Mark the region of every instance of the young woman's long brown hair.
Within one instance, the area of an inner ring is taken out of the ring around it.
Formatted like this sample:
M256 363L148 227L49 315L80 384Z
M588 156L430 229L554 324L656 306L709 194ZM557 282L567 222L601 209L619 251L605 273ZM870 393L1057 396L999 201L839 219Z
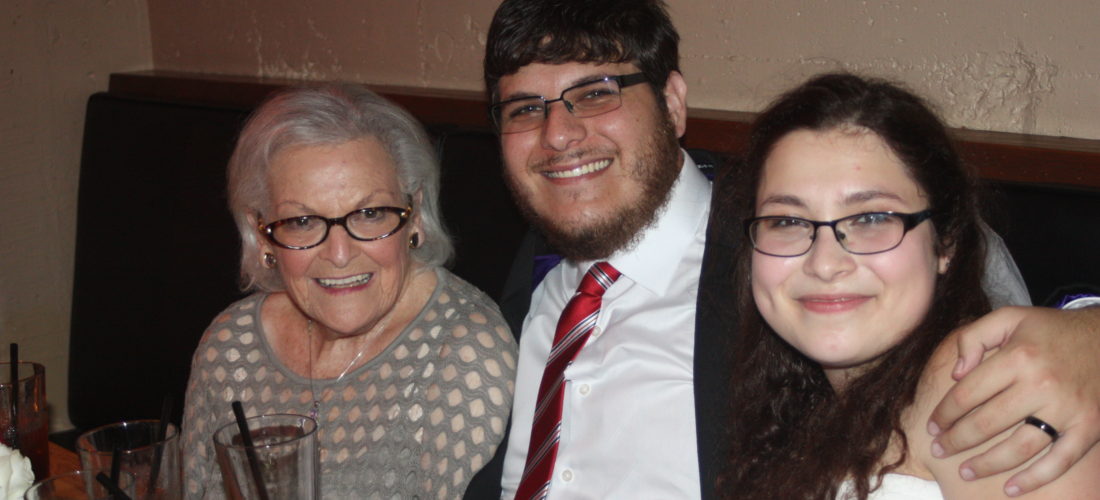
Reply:
M985 252L976 208L973 175L960 161L941 121L920 98L890 83L846 74L827 74L812 79L775 101L754 123L750 145L734 195L722 200L737 222L753 216L763 166L775 143L795 130L827 131L839 127L857 126L876 134L891 148L926 195L932 208L937 254L951 253L947 271L937 279L932 304L923 321L900 343L885 353L871 369L850 382L842 393L835 393L820 366L784 342L763 320L752 299L750 278L751 246L747 241L738 247L734 288L740 323L735 332L730 427L731 452L728 467L719 480L720 491L730 498L834 499L842 481L851 478L859 498L865 499L879 477L902 464L908 447L901 426L903 411L913 403L921 373L937 346L956 327L989 311L989 303L980 286ZM902 458L883 464L884 455L893 439L901 444Z

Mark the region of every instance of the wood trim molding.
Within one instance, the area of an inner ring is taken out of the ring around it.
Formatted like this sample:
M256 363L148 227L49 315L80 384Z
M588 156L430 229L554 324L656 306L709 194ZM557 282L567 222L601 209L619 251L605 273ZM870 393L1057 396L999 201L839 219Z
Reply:
M961 155L975 166L983 178L1021 182L1072 185L1100 189L1100 140L1082 139L959 129L953 129ZM111 74L109 92L117 95L159 100L167 100L214 106L254 107L273 91L288 86L305 84L307 81L150 70ZM424 122L487 129L490 125L485 109L485 96L482 92L370 85L372 89L398 103ZM754 113L690 109L684 146L733 153L744 149Z

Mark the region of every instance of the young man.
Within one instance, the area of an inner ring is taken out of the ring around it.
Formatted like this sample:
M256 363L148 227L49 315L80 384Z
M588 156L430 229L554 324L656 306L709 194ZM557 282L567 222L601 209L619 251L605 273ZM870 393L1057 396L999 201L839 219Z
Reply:
M731 323L729 251L741 238L717 212L710 213L711 185L677 143L686 128L686 84L678 69L678 38L661 1L506 0L498 9L488 35L484 74L501 140L506 179L526 216L564 260L550 271L534 291L522 330L515 403L502 480L503 497L542 498L709 498L724 456L721 426L730 409L723 395L728 384L726 337ZM1008 485L1026 491L1054 479L1100 438L1100 390L1087 361L1100 355L1100 343L1084 326L1100 324L1100 314L1011 309L980 321L966 337L971 348L1021 326L1001 351L991 356L942 403L932 430L946 429L937 442L946 454L968 448L1029 416L1044 419L1063 434L1051 451ZM1046 448L1052 439L1035 427L1025 426L1005 444L966 462L960 473L979 477L1016 466ZM561 320L579 284L592 280L603 285L585 311L588 321ZM990 253L990 290L1023 289L996 249ZM1072 351L1048 340L1047 330L1069 328L1058 337L1073 339ZM575 334L580 336L578 353L560 346ZM1054 379L1070 381L1050 391ZM610 264L590 272L594 262ZM971 355L963 368L977 364ZM573 321L586 327L568 330Z

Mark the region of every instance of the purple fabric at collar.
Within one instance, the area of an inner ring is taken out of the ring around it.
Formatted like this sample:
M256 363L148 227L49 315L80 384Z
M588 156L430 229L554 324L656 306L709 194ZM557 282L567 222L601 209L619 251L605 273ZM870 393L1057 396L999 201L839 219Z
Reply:
M562 259L561 255L553 254L545 254L541 255L536 255L534 261L531 290L534 290L552 268L556 266Z

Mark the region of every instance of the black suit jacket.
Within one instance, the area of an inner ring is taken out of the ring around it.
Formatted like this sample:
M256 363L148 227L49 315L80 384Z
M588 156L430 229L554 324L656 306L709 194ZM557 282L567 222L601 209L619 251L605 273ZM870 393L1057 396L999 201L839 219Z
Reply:
M733 253L742 238L734 224L720 222L729 221L727 200L732 187L732 162L706 151L690 149L689 154L703 172L714 179L712 201L697 302L694 356L694 390L697 439L702 499L716 498L713 484L727 459L725 425L730 411L728 398L731 334L735 318L732 276ZM535 256L553 252L543 238L533 231L527 234L518 251L502 293L498 301L505 318L518 341L535 285L533 278ZM464 498L468 500L499 499L503 460L507 447L507 436L494 457L471 481Z

